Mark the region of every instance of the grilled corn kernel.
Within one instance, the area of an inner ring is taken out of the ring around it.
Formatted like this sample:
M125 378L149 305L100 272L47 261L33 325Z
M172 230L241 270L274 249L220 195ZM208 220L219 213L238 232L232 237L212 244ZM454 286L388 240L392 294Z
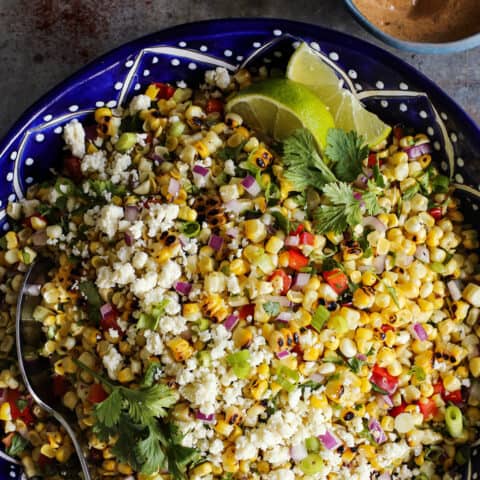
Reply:
M178 337L167 342L167 345L171 351L172 354L176 361L181 362L186 360L191 357L194 352L193 348L191 346L188 341L182 338Z

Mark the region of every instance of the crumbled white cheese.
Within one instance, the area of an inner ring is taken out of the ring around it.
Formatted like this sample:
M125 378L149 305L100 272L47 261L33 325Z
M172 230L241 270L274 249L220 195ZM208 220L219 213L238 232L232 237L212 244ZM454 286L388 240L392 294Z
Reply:
M288 461L290 458L289 447L277 447L266 451L263 455L263 459L270 463L274 466L280 465Z
M156 332L149 330L145 330L144 335L146 342L145 349L152 355L161 355L164 351L164 345L160 335Z
M138 270L142 269L145 265L148 259L148 255L145 252L141 251L137 251L134 255L132 262L133 267Z
M81 169L83 173L104 173L107 159L105 151L101 150L90 154L85 155L82 160L81 165Z
M149 206L147 222L148 226L148 237L155 237L158 233L167 231L173 227L174 221L177 217L179 212L179 207L175 204L154 204Z
M81 123L76 119L74 119L64 126L63 131L63 138L66 144L69 148L72 153L75 157L82 158L85 154L85 131Z
M118 371L121 369L123 360L122 356L112 344L109 349L107 353L102 360L104 366L107 370L109 376L112 380L116 380Z
M224 166L224 172L231 176L235 176L235 164L233 160L231 159L229 159L225 161Z
M161 318L159 328L163 334L170 333L174 335L177 335L183 332L187 329L186 321L184 317L180 316L165 316Z
M101 266L97 271L97 275L96 284L100 289L105 289L112 288L115 284L113 277L113 272L109 267L105 266Z
M120 219L124 216L123 208L115 205L106 205L102 207L100 213L100 217L98 221L98 226L101 231L106 234L109 238L113 238L118 228L118 224Z
M132 99L129 105L129 112L132 116L136 114L142 110L146 110L149 109L152 101L150 97L146 95L141 94L134 97Z
M158 274L152 271L148 271L144 276L139 278L132 284L131 289L134 294L138 297L143 297L147 292L151 290L156 286L158 278Z
M207 84L215 85L221 89L225 89L229 87L230 81L230 77L229 73L226 68L222 67L218 67L214 70L210 70L205 73L205 80Z
M175 262L169 259L163 266L159 277L158 284L161 287L166 289L171 288L174 284L181 276L181 269L179 265Z
M122 182L128 181L130 174L128 168L131 164L131 158L128 154L124 154L116 152L113 157L111 165L109 169L109 173L111 174L111 181L116 184Z
M113 281L119 285L126 285L135 282L136 278L134 269L131 264L127 263L124 264L120 263L115 263L114 266L113 277Z

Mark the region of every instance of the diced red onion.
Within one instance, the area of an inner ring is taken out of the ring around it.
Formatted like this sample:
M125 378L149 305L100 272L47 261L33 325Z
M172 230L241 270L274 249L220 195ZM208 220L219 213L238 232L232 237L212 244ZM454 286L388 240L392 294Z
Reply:
M6 402L7 396L8 389L4 388L0 388L0 403Z
M106 303L100 307L101 320L107 323L107 325L111 324L111 328L113 328L121 332L123 331L117 323L117 312L114 306L113 307L110 303Z
M403 253L399 253L398 255L397 253L396 261L397 265L399 265L403 267L407 267L411 265L412 264L414 260L414 256L410 255L404 255Z
M287 297L283 296L267 296L265 300L273 302L277 302L281 305L279 306L288 307L290 306L290 301Z
M245 210L246 210L246 207L244 203L239 201L240 200L232 200L224 204L227 211L230 211L239 214Z
M189 240L185 235L181 234L180 234L178 238L181 245L184 247L188 244Z
M457 280L451 280L447 282L447 286L451 296L454 301L457 301L461 299L462 295L461 289Z
M413 329L417 337L420 341L424 341L428 339L428 336L423 326L419 323L415 323L413 326Z
M318 435L318 439L321 441L325 448L329 449L330 450L336 449L341 443L331 432L327 430L325 434L321 435Z
M207 176L209 173L209 169L200 165L195 165L193 168L193 172L203 177Z
M422 143L424 144L415 145L404 149L404 150L407 154L410 160L418 157L424 154L428 154L432 151L430 143Z
M300 290L304 288L310 280L311 274L301 272L296 274L293 282L292 289L296 290Z
M299 245L300 243L300 241L299 236L295 235L289 235L291 236L287 236L285 240L285 245L291 247L295 247Z
M357 353L356 358L359 360L364 362L367 361L367 356L364 354L358 354Z
M355 199L359 201L362 200L362 194L359 192L354 192L353 195Z
M308 456L308 453L306 447L304 443L300 444L293 445L290 449L290 455L292 460L296 462L298 462L302 460Z
M361 173L357 176L357 177L354 182L354 186L355 186L358 188L363 189L367 186L368 180L368 179L365 174Z
M114 313L114 309L112 305L110 303L106 303L100 307L100 311L102 318L103 319L104 319L113 313Z
M279 359L282 359L287 357L291 354L290 353L288 350L284 350L282 351L276 353L276 354Z
M372 228L380 233L384 233L387 229L386 225L377 218L373 216L368 216L363 218L362 223L363 227L372 227Z
M281 312L276 318L276 321L287 323L293 318L293 314L292 312L284 311L285 312Z
M171 178L169 184L168 189L168 193L174 197L175 197L178 195L180 188L180 184L177 179Z
M319 373L312 373L314 374L310 375L309 379L313 381L313 382L322 383L325 378L324 376Z
M231 227L226 230L226 234L230 237L235 238L239 235L239 229L236 227Z
M389 408L390 406L390 408L394 406L394 404L390 396L388 395L384 395L381 397L382 399Z
M212 234L210 237L208 244L211 247L215 250L217 251L221 249L224 241L222 237L218 236L219 235Z
M134 242L134 238L132 234L130 232L126 231L124 235L126 245L128 246L132 246Z
M197 411L195 415L196 419L204 421L209 423L214 421L215 419L215 414L207 414L209 415L204 414L200 411Z
M126 220L131 222L136 220L137 219L139 214L139 210L137 206L131 205L125 207L124 215Z
M38 247L45 246L47 242L47 235L45 230L39 230L34 233L31 238L32 238L33 245Z
M417 246L416 251L414 256L419 260L424 263L429 263L430 261L430 253L428 247L424 245L421 245Z
M180 282L180 281L175 284L175 290L179 293L183 295L187 295L190 293L192 286L190 283L186 282Z
M386 255L379 255L373 258L372 264L375 270L375 274L380 274L384 272L385 268L386 260Z
M373 176L373 170L372 168L365 167L362 169L363 173L368 177L366 178L372 178Z
M381 444L387 441L387 438L382 428L379 423L376 419L371 419L368 425L368 426L371 433L377 444Z
M224 326L226 330L230 331L234 329L239 320L239 317L235 315L231 314L233 315L229 315L223 323L223 327Z
M259 185L253 176L249 175L247 175L241 182L242 186L246 189L249 194L253 196L257 196L260 193L261 189Z
M378 480L391 480L391 475L387 472L385 472L381 474L377 479Z

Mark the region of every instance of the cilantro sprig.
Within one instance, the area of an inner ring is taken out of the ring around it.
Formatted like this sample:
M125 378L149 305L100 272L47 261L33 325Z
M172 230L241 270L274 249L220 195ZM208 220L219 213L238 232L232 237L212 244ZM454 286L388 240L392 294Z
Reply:
M377 179L368 182L367 190L360 193L356 192L347 182L353 181L362 171L362 161L368 154L368 148L365 144L363 138L353 131L347 132L340 129L329 129L327 136L327 146L324 153L325 160L318 151L313 136L308 130L302 129L296 131L284 141L283 158L285 169L284 174L286 179L290 181L297 191L304 191L309 187L323 192L324 197L328 204L319 206L313 213L317 233L325 233L331 231L338 233L344 232L348 227L352 227L360 223L365 212L369 215L377 215L381 211L378 205L377 198L383 190ZM379 178L384 178L378 173Z
M152 474L160 470L168 470L174 480L186 480L186 467L195 460L198 454L195 449L185 447L181 445L182 438L177 427L167 421L168 409L177 402L177 395L166 385L153 382L155 368L148 369L140 386L136 389L131 389L120 385L116 385L103 377L78 360L74 360L78 366L85 370L101 382L104 387L109 391L109 396L104 400L96 405L94 411L95 423L93 429L94 433L103 441L116 438L112 451L119 461L127 463L134 469L144 474Z

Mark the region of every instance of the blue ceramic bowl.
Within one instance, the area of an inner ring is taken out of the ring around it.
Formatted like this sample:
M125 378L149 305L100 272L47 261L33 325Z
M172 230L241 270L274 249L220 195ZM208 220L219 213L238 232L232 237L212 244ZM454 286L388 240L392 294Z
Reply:
M404 62L379 48L347 35L313 25L277 19L224 19L177 26L140 39L120 47L87 66L47 94L21 116L0 144L0 230L9 230L5 207L7 202L23 197L28 186L48 176L50 167L54 167L61 155L62 141L62 126L73 118L82 119L90 115L96 107L123 105L135 94L153 81L194 85L202 79L204 70L222 66L233 72L240 64L256 70L261 66L283 68L300 39L309 42L337 72L343 79L346 86L366 104L369 109L391 124L402 123L429 134L434 148L434 157L442 170L453 179L463 200L464 213L475 222L480 200L480 130L464 111L432 82ZM0 479L20 480L20 468L0 459ZM472 447L472 462L466 466L464 479L477 478L480 466L477 449Z
M435 54L445 54L463 51L471 49L480 45L480 33L469 36L456 41L440 43L418 42L412 42L399 39L384 32L368 20L354 4L353 0L345 0L345 4L355 18L362 26L379 39L389 45L399 49L418 53Z

